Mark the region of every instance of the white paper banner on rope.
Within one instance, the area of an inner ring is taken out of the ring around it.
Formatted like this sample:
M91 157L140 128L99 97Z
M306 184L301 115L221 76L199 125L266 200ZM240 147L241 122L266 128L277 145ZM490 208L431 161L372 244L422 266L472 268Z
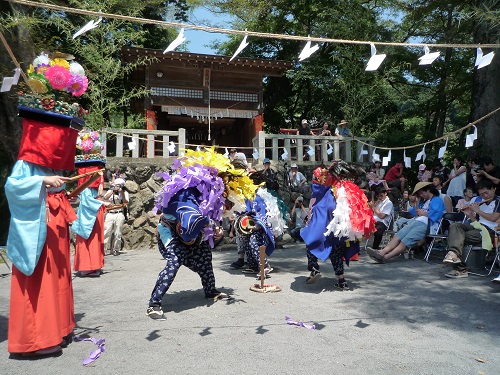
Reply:
M415 160L416 161L422 160L422 162L424 162L426 157L425 148L426 145L424 145L422 151L417 154Z
M371 56L365 69L365 71L376 71L382 63L386 57L386 54L382 54L378 55L376 53L376 49L375 45L372 43L370 44L371 50Z
M309 146L307 153L309 156L313 156L315 152L313 147L309 145L308 148Z
M404 150L404 158L403 156L404 163L406 168L411 168L411 158L406 156L406 150Z
M446 151L448 142L448 138L446 138L446 141L444 146L439 149L438 156L439 159L443 158Z
M184 28L181 28L181 30L175 40L170 43L163 53L166 54L164 53L170 52L174 50L180 45L186 41L186 37L184 37Z
M258 160L259 158L259 151L255 148L254 147L254 151L252 155L254 160Z
M174 153L175 151L175 146L174 142L171 141L169 144L169 146L167 147L170 154Z
M136 143L134 138L131 142L128 142L128 146L129 150L135 150L136 146Z
M20 75L21 69L17 68L16 67L15 72L13 77L5 77L2 82L2 85L0 89L0 92L5 92L10 91L13 85L17 85Z
M284 148L283 149L283 153L281 155L281 159L285 161L288 160L289 160L289 155L288 151Z
M376 148L375 148L372 153L372 160L375 164L376 161L380 161L380 155L376 153Z
M482 49L481 48L477 48L477 53L476 57L475 66L479 69L483 68L491 63L494 56L495 55L493 51L487 54L488 55L483 55Z
M328 144L327 155L331 155L333 152L333 148L331 144L330 143Z
M391 150L389 150L388 155L387 157L383 157L382 164L382 166L388 166L390 161L391 161Z
M226 146L224 155L227 159L229 156L229 154L228 149Z
M474 125L473 124L474 131L472 134L468 134L466 137L466 142L465 147L468 148L472 147L474 142L477 138L477 127Z
M368 155L368 149L367 151L364 147L364 145L362 145L361 150L358 156L358 160L362 160L363 159L363 155Z
M431 64L439 57L440 53L441 52L436 52L430 53L430 51L428 47L426 46L424 46L424 55L418 58L419 62L419 65L429 65Z
M90 21L74 34L73 33L72 39L74 39L88 31L89 31L97 27L102 20L102 17L98 17L100 18L96 21L92 20Z
M317 44L312 47L311 46L311 41L307 41L306 45L305 46L301 52L299 56L299 61L302 61L306 59L319 49L319 45Z
M231 62L234 58L246 48L249 44L247 41L247 36L249 35L245 35L242 41L237 49L229 61ZM244 30L247 31L247 29Z

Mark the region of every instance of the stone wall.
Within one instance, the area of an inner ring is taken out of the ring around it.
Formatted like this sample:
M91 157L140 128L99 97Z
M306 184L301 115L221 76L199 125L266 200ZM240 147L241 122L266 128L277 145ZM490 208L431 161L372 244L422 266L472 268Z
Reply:
M163 183L163 178L155 176L157 172L167 171L168 167L172 162L168 159L152 159L109 158L105 169L113 171L119 168L121 172L126 175L126 187L130 196L128 208L128 218L123 230L124 249L134 249L147 247L152 248L156 247L155 233L159 215L153 213L155 197L155 193L159 191ZM106 188L110 185L106 182Z

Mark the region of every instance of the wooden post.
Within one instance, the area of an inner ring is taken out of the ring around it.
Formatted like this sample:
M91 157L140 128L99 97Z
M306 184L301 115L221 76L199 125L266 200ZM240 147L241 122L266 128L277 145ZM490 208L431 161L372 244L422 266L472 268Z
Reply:
M116 139L116 157L123 157L123 134L117 134Z
M265 272L265 254L266 246L262 245L264 246L260 246L260 285L263 290L264 287L264 281L266 277Z

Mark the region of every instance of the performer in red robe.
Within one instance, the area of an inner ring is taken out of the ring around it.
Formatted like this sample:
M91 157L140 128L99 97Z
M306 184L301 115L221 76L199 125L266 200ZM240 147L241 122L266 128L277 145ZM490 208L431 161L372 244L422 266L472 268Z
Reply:
M77 218L63 189L67 179L61 176L61 170L74 170L74 152L78 131L72 128L84 122L70 116L34 110L20 105L20 115L23 119L23 134L18 159L5 186L11 217L7 247L7 253L13 264L8 331L8 351L14 354L29 355L51 355L60 352L75 326L73 293L70 263L69 223Z
M80 204L78 212L78 219L72 224L72 230L77 234L74 261L74 270L79 272L80 277L98 277L101 273L101 269L104 265L104 221L105 207L100 199L96 198L103 193L104 178L102 176L95 181L80 194ZM78 155L76 162L78 169L78 175L99 170L104 166L104 161L86 163L79 160ZM91 177L90 176L79 180L79 186Z

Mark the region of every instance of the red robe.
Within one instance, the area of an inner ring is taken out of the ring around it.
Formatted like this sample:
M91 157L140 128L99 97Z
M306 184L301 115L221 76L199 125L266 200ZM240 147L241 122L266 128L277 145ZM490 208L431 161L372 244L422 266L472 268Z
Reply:
M76 220L76 214L67 199L64 191L47 195L47 202L48 209L47 237L40 258L32 275L28 276L22 273L14 266L12 274L10 304L10 311L8 329L8 351L12 353L24 353L36 351L60 344L63 338L72 332L75 326L73 293L70 261L69 222Z
M104 246L104 217L106 209L104 205L102 205L98 212L94 226L90 235L86 241L82 236L76 235L76 243L74 261L74 271L89 271L101 269L104 265L104 257L105 253ZM98 165L100 166L78 167L78 174L82 174L99 170L104 166ZM88 188L99 188L100 184L104 184L104 178L102 175L101 178L93 182ZM79 179L78 185L82 185L91 176Z
M105 252L104 247L104 217L106 209L103 204L97 213L96 220L90 236L86 241L82 236L76 235L76 249L74 259L74 271L88 271L101 269L104 265L104 256Z

